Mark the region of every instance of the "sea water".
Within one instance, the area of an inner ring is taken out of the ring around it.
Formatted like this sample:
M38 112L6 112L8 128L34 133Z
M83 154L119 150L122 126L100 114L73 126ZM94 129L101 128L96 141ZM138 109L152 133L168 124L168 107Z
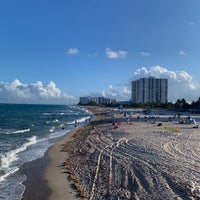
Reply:
M90 118L92 114L86 110L80 108L76 106L60 105L40 105L6 104L0 104L0 200L21 200L25 187L22 182L26 179L26 176L19 173L19 169L23 164L34 160L43 156L46 150L58 139L66 134L71 130L75 128L75 122L79 122L80 126L85 124L86 119Z

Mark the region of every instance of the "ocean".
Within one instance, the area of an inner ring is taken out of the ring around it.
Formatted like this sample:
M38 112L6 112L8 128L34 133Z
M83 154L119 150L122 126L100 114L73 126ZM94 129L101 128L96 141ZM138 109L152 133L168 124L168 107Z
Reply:
M76 106L60 105L38 105L16 104L0 104L0 200L21 200L25 187L22 182L26 179L26 176L19 173L19 169L23 164L44 156L45 151L56 141L70 131L75 128L75 122L81 126L85 124L86 122L92 115L89 111Z

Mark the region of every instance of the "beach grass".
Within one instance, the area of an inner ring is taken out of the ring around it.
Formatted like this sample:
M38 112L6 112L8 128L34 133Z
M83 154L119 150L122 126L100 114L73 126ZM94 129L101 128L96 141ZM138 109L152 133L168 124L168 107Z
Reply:
M176 132L176 133L181 131L176 127L166 126L165 125L164 129L171 132Z

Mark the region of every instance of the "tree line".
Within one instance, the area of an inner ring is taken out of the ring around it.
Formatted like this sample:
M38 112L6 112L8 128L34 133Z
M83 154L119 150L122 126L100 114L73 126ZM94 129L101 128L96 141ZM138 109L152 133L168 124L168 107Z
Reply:
M184 98L180 99L177 99L176 102L172 103L174 102L160 103L161 102L155 103L150 102L148 103L137 103L139 104L132 103L128 103L123 105L123 107L132 107L153 108L158 108L174 110L181 111L185 111L189 110L193 112L200 113L200 97L197 99L199 100L193 101L190 103L187 102Z
M119 107L136 108L152 108L150 109L157 108L166 109L180 111L189 111L197 113L200 113L200 97L197 99L199 100L193 101L190 103L189 103L183 98L181 99L177 99L176 102L172 103L174 102L161 103L161 102L154 103L150 102L146 103L137 103L137 104L130 101L122 104L121 102L116 103L112 104L113 103L98 104L94 102L92 102L86 105L94 106L98 106L113 107ZM80 103L77 105L81 105Z

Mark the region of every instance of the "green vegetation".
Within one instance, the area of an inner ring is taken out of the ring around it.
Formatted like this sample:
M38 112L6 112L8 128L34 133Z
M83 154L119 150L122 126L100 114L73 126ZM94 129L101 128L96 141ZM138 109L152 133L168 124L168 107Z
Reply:
M191 103L185 102L187 101L183 98L184 99L177 99L177 101L175 103L171 102L163 103L157 102L159 103L150 103L152 102L146 103L141 103L137 104L132 102L128 102L124 104L123 103L123 107L135 108L139 108L138 107L146 109L146 108L153 109L157 109L155 108L161 109L174 110L178 112L189 111L196 113L200 113L200 96L199 99L196 101L192 101Z
M184 98L182 99L177 99L177 101L175 103L171 102L163 103L159 102L155 103L150 102L146 103L139 103L137 104L131 101L118 102L118 101L114 103L104 103L98 104L94 102L93 101L87 104L86 104L83 105L85 105L96 106L114 107L123 108L132 108L157 109L161 109L174 110L178 112L189 111L196 113L200 113L200 96L199 99L197 101L193 101L190 103L187 102ZM82 105L84 104L79 103L79 105Z
M180 132L180 130L176 127L165 126L164 129L171 132Z

